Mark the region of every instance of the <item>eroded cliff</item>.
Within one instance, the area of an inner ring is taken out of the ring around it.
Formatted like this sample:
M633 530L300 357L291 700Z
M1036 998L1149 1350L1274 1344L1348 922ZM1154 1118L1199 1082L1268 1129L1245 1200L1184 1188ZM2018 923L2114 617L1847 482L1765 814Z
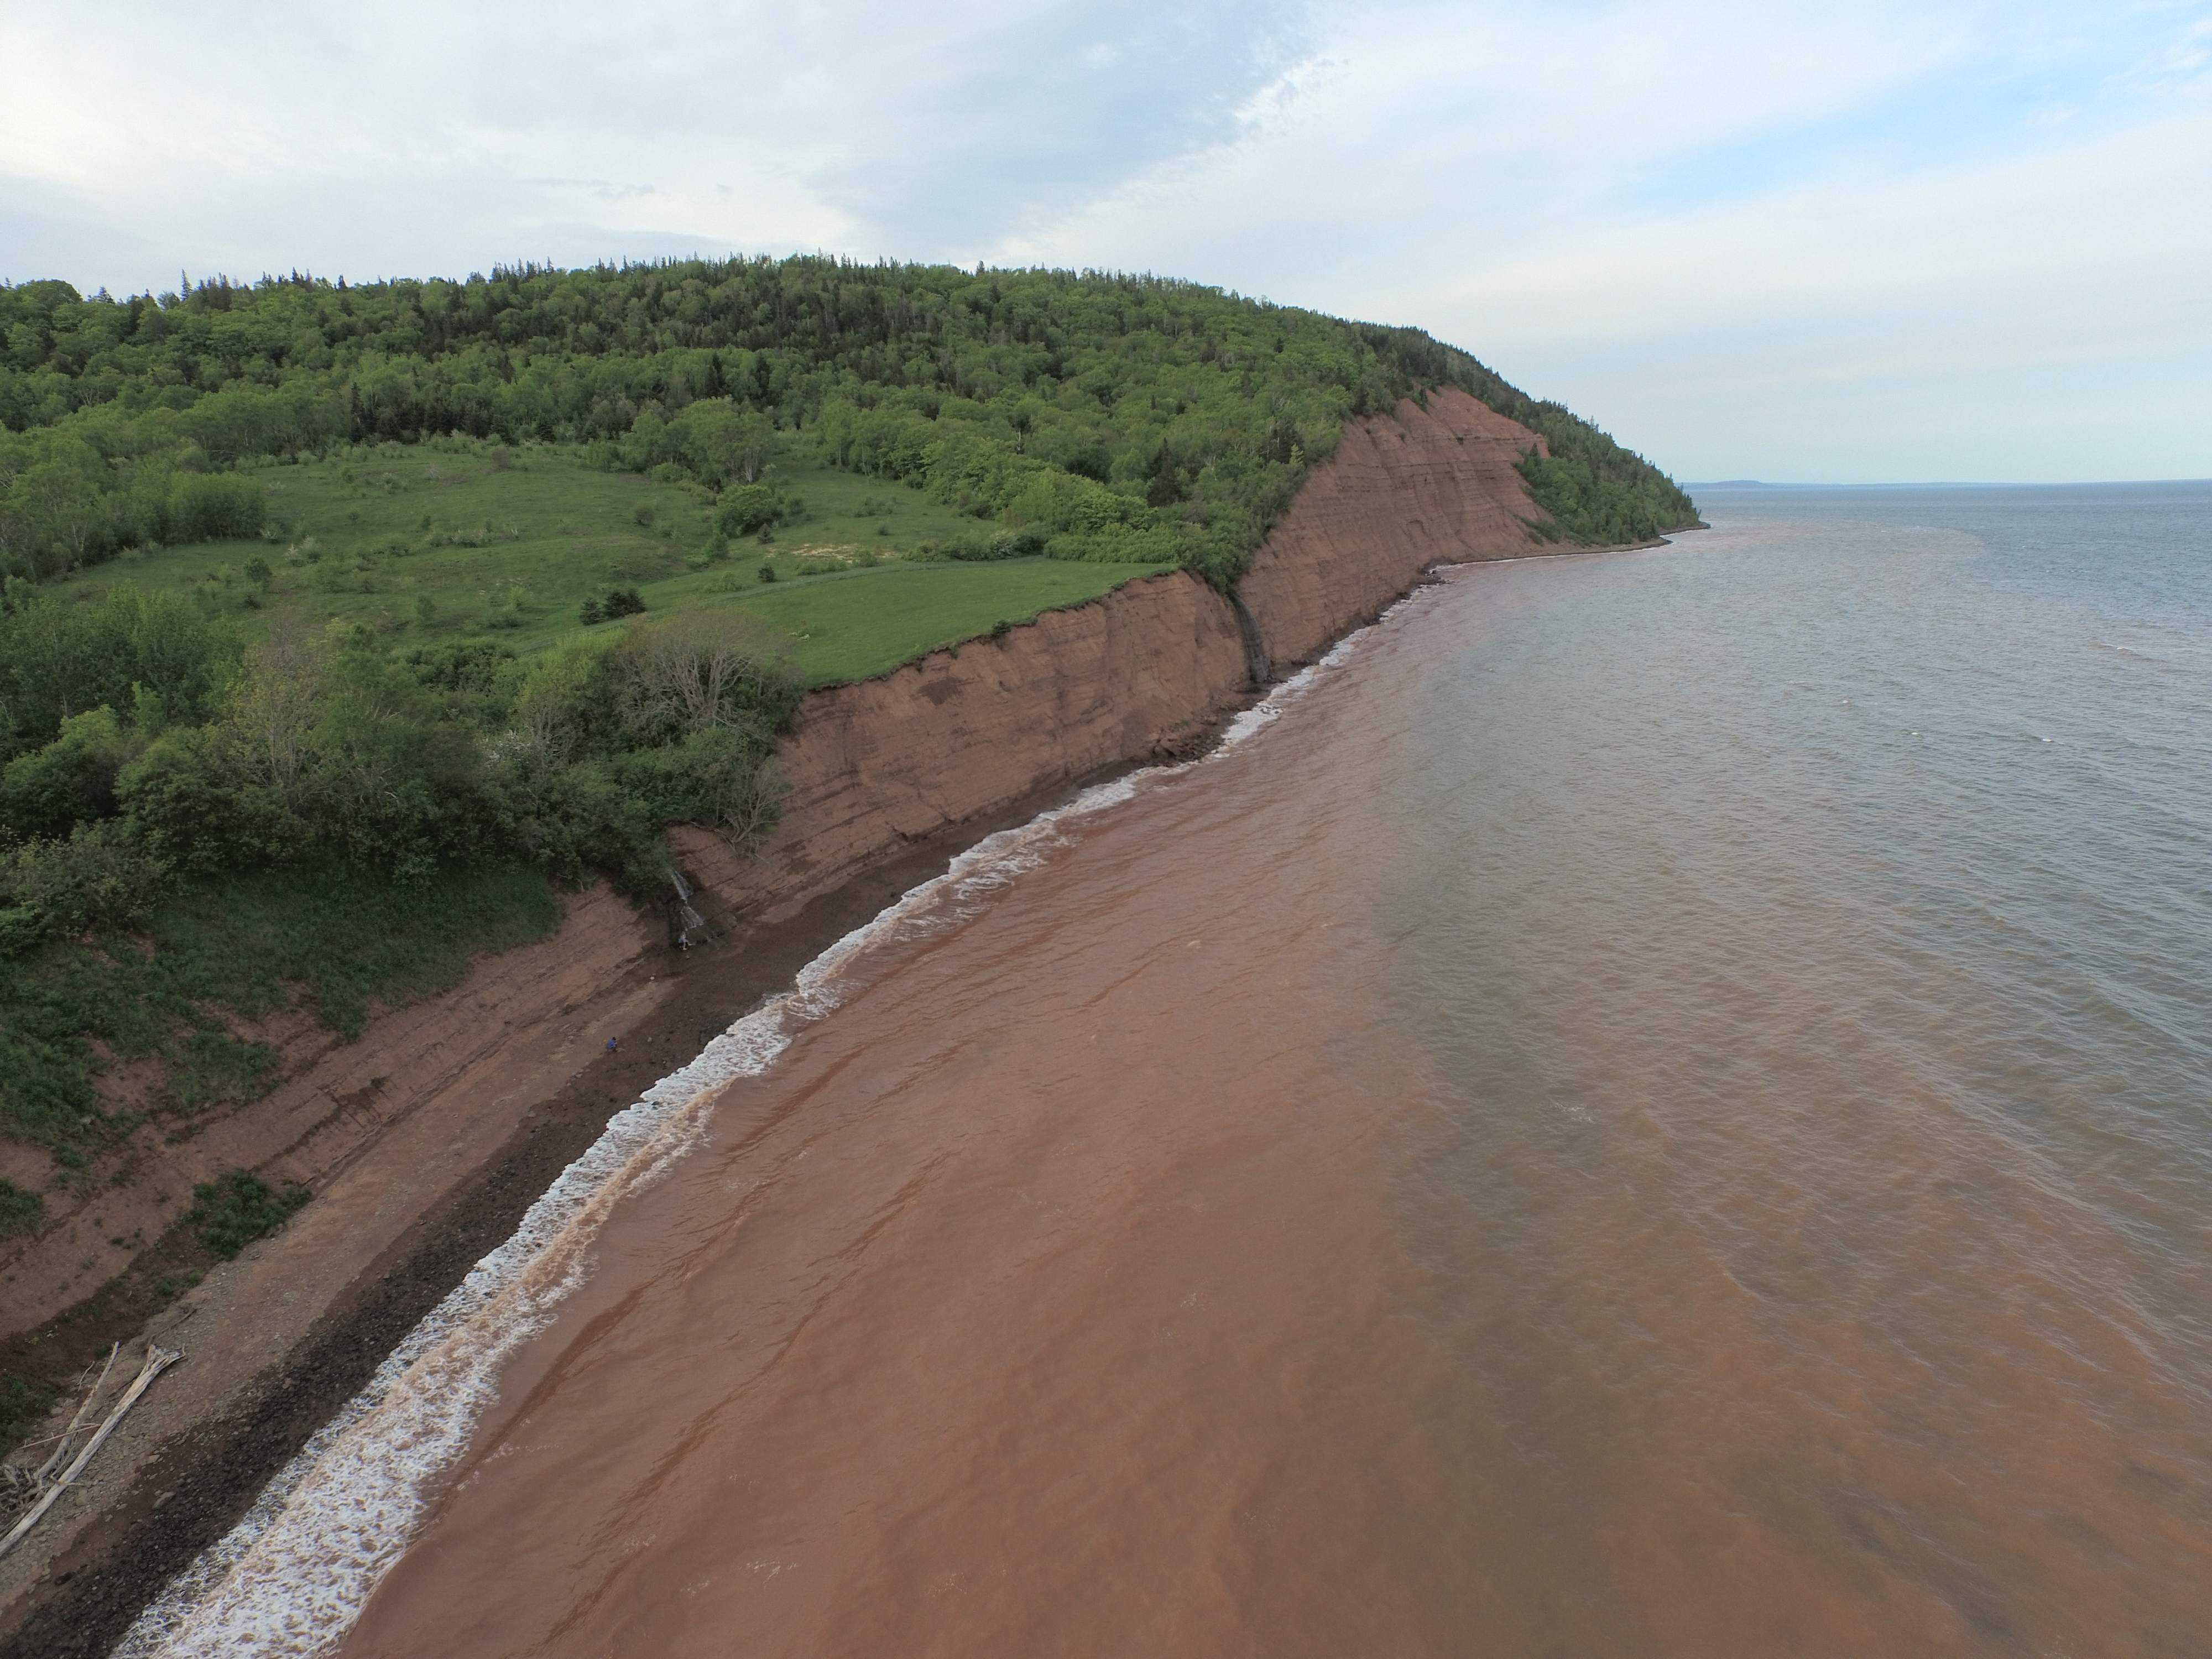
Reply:
M1533 550L1528 524L1543 517L1515 465L1528 447L1545 448L1542 438L1454 387L1431 394L1426 409L1402 400L1395 411L1347 424L1337 453L1315 471L1257 555L1241 586L1273 667L1309 659L1348 629L1373 616L1407 589L1424 569L1437 563L1512 556Z
M678 830L679 854L727 908L771 908L823 891L895 848L1085 774L1176 752L1247 692L1251 677L1235 611L1217 592L1177 571L1127 586L1091 605L1042 615L1034 624L934 654L880 679L823 690L808 697L778 754L792 788L777 835L759 857L743 856L703 830ZM1507 556L1532 549L1528 522L1540 517L1514 463L1541 438L1454 388L1348 426L1338 452L1316 470L1242 584L1272 669L1307 659L1404 592L1426 568L1439 562Z

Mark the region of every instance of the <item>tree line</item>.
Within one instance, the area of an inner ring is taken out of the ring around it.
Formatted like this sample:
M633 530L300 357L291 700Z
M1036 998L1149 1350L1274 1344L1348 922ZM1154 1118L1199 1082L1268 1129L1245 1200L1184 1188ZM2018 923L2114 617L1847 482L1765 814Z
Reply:
M254 532L255 507L199 483L244 465L320 453L332 445L445 435L586 444L599 465L679 471L716 488L757 483L757 456L801 433L842 465L906 482L1000 527L1038 532L1055 556L1176 561L1227 586L1347 419L1452 384L1547 436L1552 462L1528 469L1533 493L1573 541L1633 539L1694 520L1694 506L1659 471L1560 406L1528 398L1470 356L1416 330L1353 323L1152 276L1000 270L799 258L668 262L565 270L525 265L457 281L332 282L295 273L246 284L219 278L120 300L48 282L0 289L0 572L40 578L95 561L120 547Z

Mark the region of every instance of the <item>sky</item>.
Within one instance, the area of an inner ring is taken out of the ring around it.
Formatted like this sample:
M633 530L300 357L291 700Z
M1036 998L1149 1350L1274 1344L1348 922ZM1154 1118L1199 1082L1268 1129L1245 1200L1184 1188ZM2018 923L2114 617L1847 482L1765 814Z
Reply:
M891 4L866 0L315 4L3 2L0 31L0 281L59 276L88 291L173 290L182 274L464 275L502 263L790 252L1158 271L1341 315L1418 325L1471 351L1532 394L1559 399L1686 481L2046 481L2212 476L2212 0L1608 3L1322 0Z

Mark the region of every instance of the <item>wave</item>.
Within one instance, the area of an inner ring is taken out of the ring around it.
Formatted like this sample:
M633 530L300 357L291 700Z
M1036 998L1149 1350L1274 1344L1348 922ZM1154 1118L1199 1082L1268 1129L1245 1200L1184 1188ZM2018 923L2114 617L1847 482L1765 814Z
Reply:
M701 1140L720 1091L732 1081L765 1073L801 1026L823 1018L841 1004L840 975L863 951L973 916L985 900L1064 844L1063 826L1128 801L1145 784L1186 774L1229 754L1270 726L1373 630L1364 628L1231 720L1215 748L1194 761L1139 769L1090 788L1022 825L989 836L807 964L787 990L738 1022L611 1120L600 1138L553 1182L509 1239L485 1256L390 1354L368 1382L271 1480L240 1522L165 1588L113 1650L114 1659L227 1659L281 1655L306 1659L331 1652L427 1519L435 1479L465 1453L508 1358L551 1323L560 1305L588 1276L590 1249L616 1205L659 1178Z

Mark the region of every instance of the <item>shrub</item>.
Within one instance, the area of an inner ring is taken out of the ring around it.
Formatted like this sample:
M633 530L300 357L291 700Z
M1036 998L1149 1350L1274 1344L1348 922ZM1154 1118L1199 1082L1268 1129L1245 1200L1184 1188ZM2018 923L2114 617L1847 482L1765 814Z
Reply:
M173 543L249 538L260 533L267 520L267 497L262 488L250 477L234 473L179 473L172 480L168 502L169 540Z
M717 529L726 536L742 536L771 527L783 517L784 507L776 490L770 485L755 483L732 486L723 492L716 520Z
M987 544L987 556L993 560L1033 556L1043 552L1047 541L1042 535L1032 530L1007 530L994 533Z
M133 837L147 852L185 871L208 874L227 867L259 867L286 861L304 848L309 828L289 808L279 792L241 776L216 730L185 726L164 734L118 779L117 795Z
M788 785L775 764L767 732L757 724L724 726L691 734L678 743L625 757L617 771L625 793L645 806L653 823L687 820L717 830L741 847L755 842L775 825ZM658 884L660 877L658 836L651 842L646 885Z
M19 950L39 938L76 933L88 927L110 929L143 923L165 884L167 865L135 847L117 823L79 824L67 841L36 841L19 848L4 878L8 906L0 909L0 939Z
M7 1237L34 1230L42 1218L44 1206L43 1194L21 1188L5 1178L0 1178L0 1237Z
M112 709L103 707L63 721L58 737L36 751L18 757L0 773L0 823L22 838L66 836L76 823L107 817L114 811L117 775L131 757L134 744L121 729Z
M244 1169L234 1169L210 1182L194 1184L195 1206L186 1217L208 1249L226 1260L234 1259L247 1244L277 1230L312 1197L307 1188L295 1182L288 1182L279 1190Z
M655 746L725 725L758 727L764 739L796 708L799 683L788 640L740 611L694 611L641 626L629 634L605 660L618 682L618 708L635 743Z

